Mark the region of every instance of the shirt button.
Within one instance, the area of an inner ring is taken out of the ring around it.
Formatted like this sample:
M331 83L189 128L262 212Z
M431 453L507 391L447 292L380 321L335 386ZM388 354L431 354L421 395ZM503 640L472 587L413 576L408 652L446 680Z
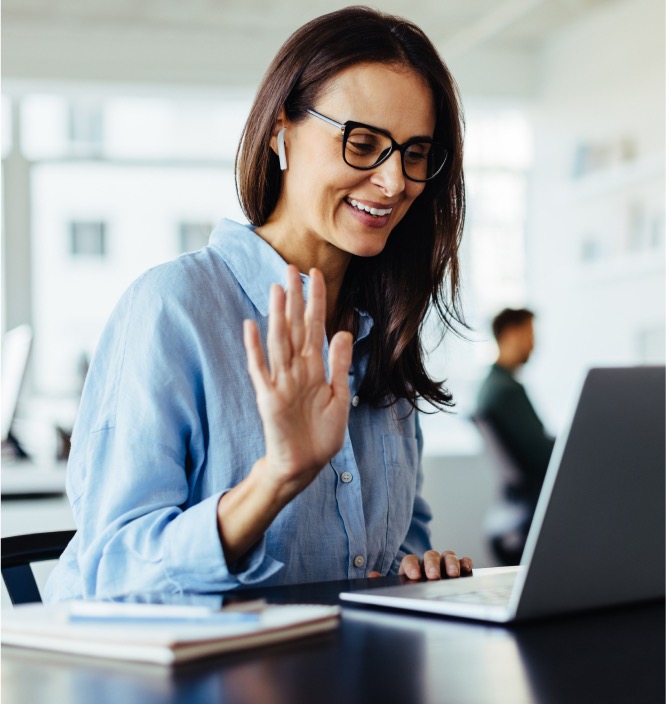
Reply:
M352 473L348 471L346 471L341 474L341 479L344 483L348 483L352 481L353 477Z
M360 399L358 395L356 395L352 398L351 402L352 406L356 407L359 405L360 401Z
M357 555L354 559L354 565L358 568L363 567L365 563L365 558L361 555Z

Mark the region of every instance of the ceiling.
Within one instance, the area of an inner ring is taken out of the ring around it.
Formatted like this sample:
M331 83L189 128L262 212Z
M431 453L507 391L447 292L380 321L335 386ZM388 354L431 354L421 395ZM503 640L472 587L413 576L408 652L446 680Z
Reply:
M78 81L99 84L169 85L200 90L255 86L278 48L294 29L314 17L350 3L326 0L2 0L2 69L4 85L16 91L25 83ZM629 0L383 0L380 9L407 17L425 29L468 92L481 95L528 96L534 90L538 52L548 39L564 28L612 4Z

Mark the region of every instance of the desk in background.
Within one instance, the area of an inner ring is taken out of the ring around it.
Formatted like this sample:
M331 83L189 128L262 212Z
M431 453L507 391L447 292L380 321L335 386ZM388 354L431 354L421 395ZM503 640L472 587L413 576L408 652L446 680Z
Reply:
M27 459L2 459L1 485L1 497L3 501L22 501L34 499L59 497L65 495L66 473L66 462L60 461L37 462Z
M197 662L170 671L150 666L128 665L4 648L2 659L2 704L51 704L55 701L70 704L166 704L393 704L436 704L443 701L455 704L520 704L530 702L549 704L625 704L664 704L664 604L659 603L527 624L511 628L345 606L339 631L327 635ZM312 602L337 604L339 591L366 587L377 583L366 579L251 590L235 593L233 599L265 598L274 603ZM386 583L398 583L402 578L387 578Z

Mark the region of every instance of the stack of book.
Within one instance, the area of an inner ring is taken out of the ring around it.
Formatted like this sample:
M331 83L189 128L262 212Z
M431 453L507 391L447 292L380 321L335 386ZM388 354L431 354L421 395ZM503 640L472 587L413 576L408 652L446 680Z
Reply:
M42 649L90 656L170 665L212 655L262 646L321 633L335 629L339 623L340 608L336 606L308 605L268 605L260 601L217 609L205 606L84 601L77 601L54 605L32 604L18 606L2 615L2 645Z

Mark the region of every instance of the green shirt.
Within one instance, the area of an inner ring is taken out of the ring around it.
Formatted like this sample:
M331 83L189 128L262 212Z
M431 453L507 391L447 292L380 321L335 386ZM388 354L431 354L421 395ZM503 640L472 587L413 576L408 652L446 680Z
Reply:
M523 481L521 487L511 487L511 498L524 498L536 504L555 440L547 434L528 397L523 385L519 383L508 369L496 364L491 367L488 375L480 387L477 402L477 415L485 419L497 433L498 437L521 471Z

